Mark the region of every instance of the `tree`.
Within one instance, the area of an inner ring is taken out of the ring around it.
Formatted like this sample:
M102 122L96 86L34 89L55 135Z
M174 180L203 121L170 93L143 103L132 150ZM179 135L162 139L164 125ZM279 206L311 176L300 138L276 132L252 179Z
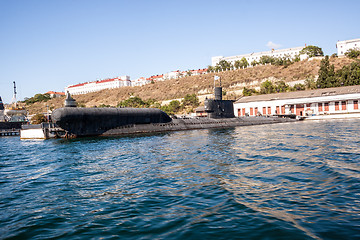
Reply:
M289 90L289 86L283 81L278 81L274 87L274 92L287 92Z
M199 100L197 96L195 95L197 94L188 94L183 98L182 103L183 107L188 106L195 107L199 106Z
M207 68L207 72L209 73L214 71L215 70L213 66L209 65Z
M44 122L47 122L47 120L44 114L39 113L35 115L31 118L31 123L34 124L40 124Z
M307 89L316 89L316 83L314 79L312 78L307 78L305 81L305 85Z
M309 46L303 48L300 52L300 54L304 54L308 55L308 57L320 56L324 56L324 54L321 48L320 48L316 46L309 45Z
M162 106L161 109L162 110L168 114L170 115L174 115L176 113L181 110L181 105L179 101L178 100L174 100L170 102L169 105Z
M259 64L256 60L255 60L251 62L251 64L253 67Z
M269 63L271 64L275 62L275 58L270 56L264 55L265 56L261 56L259 62L261 64L266 65L264 64L269 64Z
M353 62L349 65L345 66L341 69L336 72L336 75L339 81L341 86L343 85L345 86L360 85L360 61L358 60L354 62Z
M261 84L260 89L260 93L263 94L268 94L273 93L275 92L275 88L271 81L267 80Z
M236 60L234 63L234 67L237 69L239 69L241 66L241 61L240 60Z
M250 96L256 93L256 90L252 89L251 89L244 87L243 90L242 95L245 96Z
M294 91L298 91L305 90L305 85L301 84L302 83L298 83L294 85L291 90Z
M101 104L97 107L102 108L110 108L113 106L105 104Z
M247 68L249 64L246 58L244 56L240 61L240 66L244 68Z
M122 101L119 102L117 106L118 107L133 107L135 108L148 107L151 105L146 102L144 102L140 97L134 96L136 97L130 97L129 99Z
M293 62L291 58L291 56L287 55L287 56L276 58L272 58L274 59L273 64L277 66L284 66L286 67L292 64Z
M349 58L356 59L359 55L360 57L360 50L355 48L353 49L349 49L346 53L345 51L345 56L347 56Z
M299 62L300 60L300 55L295 55L295 57L293 61L295 62Z
M230 70L231 66L231 63L226 61L227 60L221 60L217 65L221 66L220 67L223 71Z
M27 104L31 104L37 102L45 102L51 99L50 94L46 93L47 94L36 94L32 97L25 100L24 102Z
M336 87L340 86L339 82L337 80L336 75L335 77L334 65L330 65L329 60L329 56L324 56L326 57L322 60L320 64L320 68L318 74L319 76L317 81L316 84L318 88L323 88Z

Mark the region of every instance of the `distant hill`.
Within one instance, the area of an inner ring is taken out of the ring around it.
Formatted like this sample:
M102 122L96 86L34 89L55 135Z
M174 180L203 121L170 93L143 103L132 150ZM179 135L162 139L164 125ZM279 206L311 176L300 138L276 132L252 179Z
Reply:
M213 93L214 75L220 76L223 89L226 93L225 98L232 99L240 98L243 87L254 88L260 86L261 82L268 80L276 81L282 80L289 84L302 81L308 78L316 78L320 67L320 59L314 59L297 62L287 67L270 65L262 65L244 69L234 70L216 73L212 73L196 76L191 76L154 83L139 87L126 87L114 89L104 90L97 92L72 96L80 104L87 107L99 106L103 104L107 105L116 106L119 101L127 99L131 96L137 96L145 100L154 99L160 102L173 99L181 99L187 94L191 94L195 93L202 100ZM64 97L52 99L46 102L39 102L26 106L30 114L45 112L48 106L52 109L62 107L64 102ZM334 64L336 70L355 61L348 58L331 58L329 63Z

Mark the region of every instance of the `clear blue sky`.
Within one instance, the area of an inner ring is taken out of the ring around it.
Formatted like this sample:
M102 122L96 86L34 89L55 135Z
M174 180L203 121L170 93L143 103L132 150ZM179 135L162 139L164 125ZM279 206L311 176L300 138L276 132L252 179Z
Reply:
M10 102L12 97L12 82L16 81L18 88L18 100L51 90L62 91L68 85L104 78L128 75L133 79L143 76L147 77L178 69L183 70L203 68L211 64L211 56L229 56L269 50L267 45L270 41L282 48L302 46L306 44L320 46L327 55L336 53L336 41L360 38L359 26L360 22L360 1L356 0L333 1L307 0L296 1L284 0L245 1L237 0L207 1L187 0L73 0L0 0L0 95L6 103Z

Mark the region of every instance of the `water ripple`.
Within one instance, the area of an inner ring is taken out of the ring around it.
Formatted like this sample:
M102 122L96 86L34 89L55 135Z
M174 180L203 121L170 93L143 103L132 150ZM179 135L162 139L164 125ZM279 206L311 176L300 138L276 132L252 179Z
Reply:
M112 239L116 238L137 239L316 239L360 239L360 163L359 120L336 121L301 122L294 124L280 124L221 130L205 130L116 138L93 138L69 140L21 141L15 137L0 138L0 239Z

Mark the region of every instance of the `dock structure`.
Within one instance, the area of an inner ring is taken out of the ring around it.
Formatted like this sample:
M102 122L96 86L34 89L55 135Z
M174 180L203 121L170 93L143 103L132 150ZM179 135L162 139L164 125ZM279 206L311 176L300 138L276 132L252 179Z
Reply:
M19 136L20 132L20 129L1 129L0 132L0 137L7 136Z
M64 137L66 134L65 130L62 129L57 126L53 123L40 123L42 124L24 125L23 125L21 130L20 131L20 139L44 139L55 138Z

